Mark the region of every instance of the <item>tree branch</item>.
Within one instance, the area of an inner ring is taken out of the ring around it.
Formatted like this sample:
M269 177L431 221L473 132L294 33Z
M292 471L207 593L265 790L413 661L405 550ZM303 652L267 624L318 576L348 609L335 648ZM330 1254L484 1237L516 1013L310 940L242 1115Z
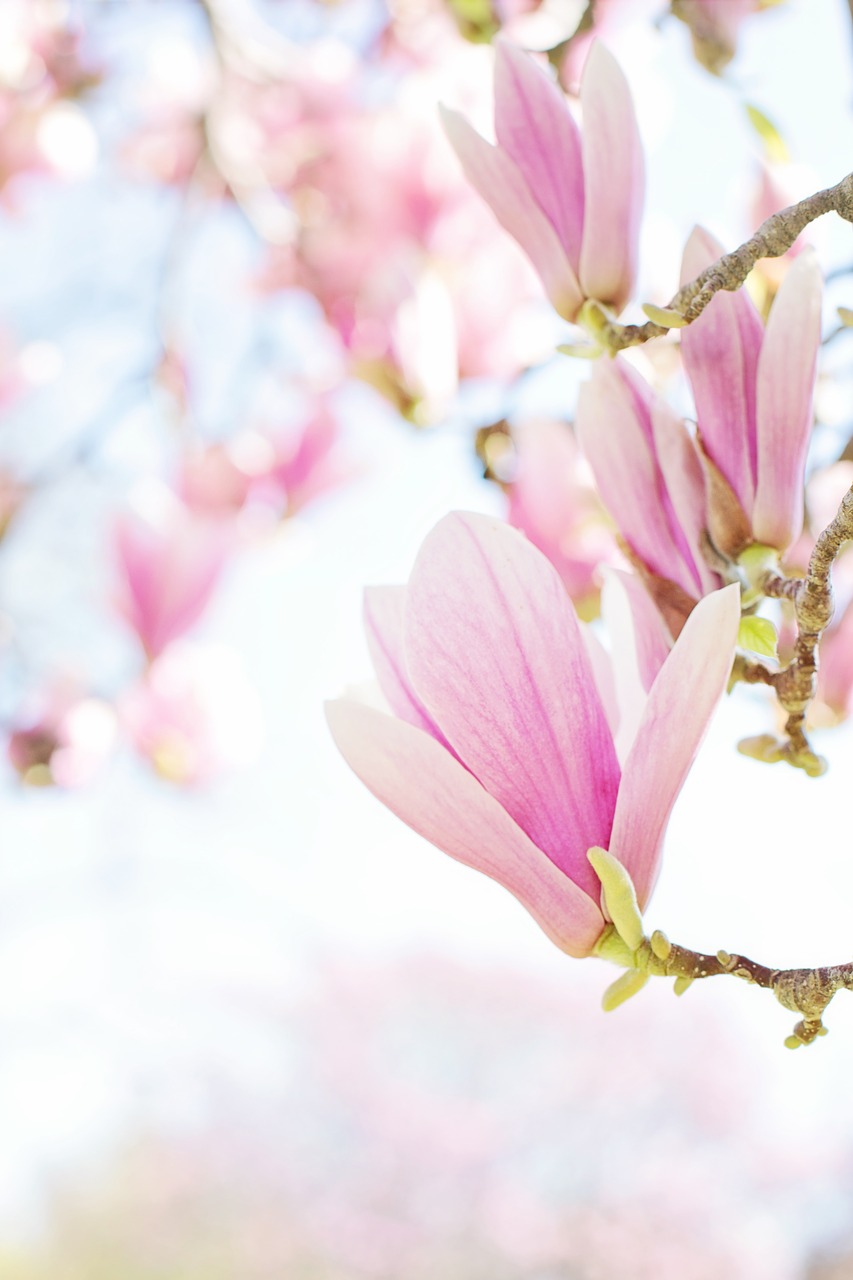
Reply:
M603 317L597 337L611 354L666 334L670 328L683 327L695 320L719 290L734 291L741 287L750 271L761 258L782 256L790 248L806 226L824 214L834 212L847 221L853 222L853 172L834 186L816 193L774 214L763 223L749 240L711 265L678 291L666 308L649 308L664 324L651 320L642 325L623 325Z

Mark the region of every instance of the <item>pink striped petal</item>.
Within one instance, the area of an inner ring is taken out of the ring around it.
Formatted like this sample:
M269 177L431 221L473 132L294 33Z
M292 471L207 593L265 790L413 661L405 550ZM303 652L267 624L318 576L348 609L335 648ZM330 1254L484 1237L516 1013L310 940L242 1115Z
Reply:
M573 320L584 300L575 274L556 231L530 191L522 174L509 156L483 139L460 114L441 107L442 118L446 134L458 157L468 180L489 205L500 223L524 250L539 275L551 303L563 318Z
M657 575L677 583L683 590L694 597L698 594L695 573L686 563L678 545L678 536L669 517L671 506L653 449L649 391L644 404L640 377L618 358L597 362L590 380L580 388L575 425L578 440L592 468L601 498L635 555Z
M733 489L744 511L751 512L755 490L756 462L756 380L759 356L764 333L760 317L744 289L732 293L720 291L697 320L680 332L681 352L692 389L698 424L706 451ZM724 249L707 231L697 226L685 246L682 268L682 284L692 280L722 255Z
M650 897L658 871L665 828L674 803L705 734L713 712L728 682L740 617L740 589L735 583L706 597L696 605L651 688L635 741L624 766L609 851L624 864L633 878L641 910Z
M352 769L378 799L419 834L457 860L485 874L504 886L519 900L558 947L576 958L588 955L605 925L598 903L598 890L592 899L561 872L512 820L497 800L487 793L474 777L431 737L408 724L351 701L341 700L327 704L327 716L336 743Z
M656 455L672 507L672 528L681 554L694 579L696 589L691 594L705 595L721 586L720 578L708 568L701 550L706 527L705 478L695 444L684 422L663 399L656 397L652 405L651 416Z
M584 294L612 306L618 314L632 295L637 269L639 227L644 194L644 157L629 89L618 63L599 41L591 47L581 81L583 166L585 183L585 213L579 277Z
M495 128L498 144L516 164L531 192L553 226L576 273L579 264L584 214L584 183L580 132L569 111L562 93L530 56L505 40L496 42L495 93Z
M753 512L753 530L756 540L784 551L799 536L803 525L804 469L813 420L813 398L817 353L820 345L822 278L815 252L805 249L790 266L771 309L758 367L757 404L758 479Z
M513 529L489 517L455 513L441 521L423 543L408 586L404 632L406 659L415 690L461 760L546 855L593 897L598 882L586 859L587 848L608 840L619 776L613 743L574 612L558 574L544 556Z
M405 665L403 650L403 616L406 588L402 586L380 586L367 588L364 595L364 620L369 650L380 687L391 709L397 717L425 731L447 748L446 741L413 690Z

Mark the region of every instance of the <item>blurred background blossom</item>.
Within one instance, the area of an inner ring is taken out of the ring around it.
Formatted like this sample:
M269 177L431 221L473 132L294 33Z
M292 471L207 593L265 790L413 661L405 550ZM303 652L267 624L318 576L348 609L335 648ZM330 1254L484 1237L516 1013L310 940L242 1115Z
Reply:
M630 80L648 157L649 191L638 298L662 302L674 291L683 243L698 220L730 247L780 204L840 179L853 153L853 43L847 4L544 0L3 0L0 7L0 723L4 747L5 843L0 873L0 1273L11 1280L434 1280L840 1279L853 1273L853 1112L847 1080L853 1021L839 1005L829 1040L808 1054L782 1055L787 1015L747 987L694 988L682 1003L656 988L608 1019L599 1012L603 965L569 966L500 892L442 860L363 795L326 740L320 704L370 669L358 619L362 583L405 581L423 534L452 506L505 515L553 560L583 616L596 616L605 566L625 564L573 435L576 394L589 369L553 353L573 332L551 313L529 264L467 185L436 121L441 100L489 131L493 38L500 32L548 60L571 96L594 34L606 40ZM817 711L833 771L816 785L734 757L744 720L773 721L760 689L727 708L677 809L654 919L697 947L738 946L781 966L849 955L849 786L853 589L844 559ZM802 561L850 479L850 334L833 309L851 305L849 231L837 224L809 228L830 276L805 533L792 555ZM693 411L672 343L637 362L687 416ZM819 785L826 838L789 802ZM781 260L751 283L764 309L786 268Z

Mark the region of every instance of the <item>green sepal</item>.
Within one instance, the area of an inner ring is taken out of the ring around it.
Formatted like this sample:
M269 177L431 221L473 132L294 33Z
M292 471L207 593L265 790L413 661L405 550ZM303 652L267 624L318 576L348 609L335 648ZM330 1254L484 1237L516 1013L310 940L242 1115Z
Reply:
M631 968L619 976L605 991L602 998L602 1007L605 1012L612 1011L641 990L648 980L649 974Z
M758 108L751 104L745 104L746 112L751 125L760 138L763 145L766 159L773 163L787 163L790 158L788 148L778 129L768 117Z
M847 327L853 327L853 309L842 306L837 306L837 313L842 324Z
M763 582L767 573L779 572L779 554L778 549L759 543L752 543L738 556L738 564L746 580L746 585L742 593L742 607L746 608L753 604L763 596Z
M613 925L609 923L601 934L593 949L592 954L596 957L624 968L632 968L635 964L635 953L623 940Z
M657 306L653 304L643 304L642 309L645 315L654 323L666 329L674 329L688 326L689 322L682 314L673 308Z
M737 641L738 647L774 660L778 659L777 643L778 639L776 628L770 620L759 616L748 616L742 618L739 625Z
M557 345L556 349L559 353L564 354L570 357L589 360L594 360L600 358L604 351L603 346L586 343L579 343L575 344L567 343Z
M635 951L640 947L644 940L643 924L637 901L634 885L626 869L612 854L600 847L592 847L586 854L601 882L605 908L617 931L628 947Z

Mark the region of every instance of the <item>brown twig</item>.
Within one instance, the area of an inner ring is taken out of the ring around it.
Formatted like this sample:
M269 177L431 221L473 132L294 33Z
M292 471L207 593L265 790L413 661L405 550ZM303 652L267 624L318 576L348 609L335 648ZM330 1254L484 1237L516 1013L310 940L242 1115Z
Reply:
M807 225L827 213L834 212L847 221L853 222L853 172L834 186L816 193L774 214L763 223L749 240L733 251L724 255L678 291L664 310L673 313L673 328L689 324L700 315L716 293L722 290L734 291L741 287L750 271L761 258L781 256L789 249ZM608 321L601 326L600 339L611 354L668 333L668 327L651 321L641 325L622 325L614 321Z
M771 686L787 716L785 727L787 742L767 758L783 759L814 774L825 771L826 764L811 748L805 730L806 714L816 692L820 639L833 616L834 600L831 578L832 567L842 546L853 537L853 485L841 501L837 514L818 538L811 555L807 572L804 578L789 578L770 572L762 579L761 588L766 597L788 599L793 605L797 631L794 653L790 662L778 672L771 672L761 664L742 661L736 666L735 677L749 683L764 683Z
M652 976L675 977L679 993L692 981L728 974L771 991L786 1009L802 1016L785 1043L790 1047L811 1043L826 1032L822 1019L825 1010L836 993L841 989L853 990L853 963L847 962L840 965L793 969L772 969L737 953L719 951L714 955L707 955L670 942L659 932L644 940L636 955L638 969Z

